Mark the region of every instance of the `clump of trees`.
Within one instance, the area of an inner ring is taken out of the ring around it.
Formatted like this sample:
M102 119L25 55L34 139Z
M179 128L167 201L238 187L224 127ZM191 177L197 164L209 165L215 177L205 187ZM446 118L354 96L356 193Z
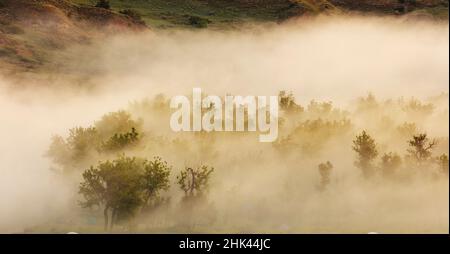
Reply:
M67 138L60 136L54 136L46 155L51 158L55 164L62 168L66 173L89 165L101 155L113 152L120 152L138 145L143 136L140 130L143 122L134 120L128 112L124 111L118 111L104 115L100 120L95 122L93 126L85 127L76 127L69 130L69 134Z
M333 103L328 101L322 102L312 100L305 108L297 103L293 93L282 90L278 94L279 106L283 114L279 122L281 135L274 144L278 151L285 155L297 153L307 154L309 156L319 153L326 145L328 141L335 137L345 137L352 128L352 124L348 117L349 115L347 111L343 111L333 107Z
M161 196L161 192L169 190L170 182L169 178L172 168L160 157L156 157L152 160L147 160L143 158L133 157L129 157L122 155L111 161L99 162L97 166L92 166L81 175L83 179L79 187L79 192L83 199L79 204L84 208L98 208L103 209L104 223L105 230L112 230L114 226L119 222L131 219L140 212L148 212L162 204L167 200ZM201 200L208 188L209 181L214 168L206 166L202 166L195 169L188 167L177 176L177 183L184 192L183 202L197 200Z
M111 137L102 143L102 147L104 151L114 151L123 149L136 143L139 141L139 134L133 126L130 132L122 133L116 133Z
M69 130L69 136L65 139L60 136L56 136L52 137L52 141L48 150L47 154L53 161L55 163L65 168L69 168L71 166L77 166L83 161L92 155L93 152L97 152L97 145L100 141L97 130L93 127L84 128L82 127L76 127Z
M436 160L439 166L439 170L442 171L440 172L448 176L449 170L449 160L448 155L444 154L442 154L442 155L436 158Z
M301 153L312 154L319 152L323 147L332 137L343 136L351 130L352 124L348 119L328 121L319 118L314 120L308 120L301 122L285 137L280 137L278 142L274 145L279 149L284 152L300 151Z
M357 160L355 161L355 165L362 170L363 176L367 178L371 177L374 173L375 169L373 163L374 159L378 156L378 152L376 146L375 140L368 134L364 131L359 135L357 135L355 140L353 141L353 145L352 149L357 153Z
M126 133L135 128L135 130L139 132L142 128L142 120L140 119L137 120L132 118L131 114L129 112L122 110L117 111L108 113L104 115L99 121L95 121L94 126L98 131L101 139L104 140L112 136L117 133Z
M449 164L448 155L444 154L436 157L432 157L432 150L437 144L436 140L429 140L426 133L414 135L408 142L409 147L403 161L401 156L394 152L387 152L382 155L378 164L375 163L375 160L378 156L378 150L375 140L364 130L354 138L352 149L356 152L357 158L354 165L361 170L365 179L369 179L378 174L387 179L393 179L396 177L398 170L402 168L404 160L409 162L408 169L410 170L412 164L419 168L437 168L438 172L444 175L448 175L449 169ZM326 190L330 182L330 175L334 166L328 161L318 165L318 170L320 177L319 190Z
M424 103L419 100L415 98L411 98L410 100L406 101L402 101L402 100L399 102L403 111L408 114L414 117L423 118L428 115L432 114L434 110L434 105L430 103Z
M340 120L347 119L348 117L348 112L339 109L333 106L333 103L330 101L326 101L320 102L315 100L311 100L307 107L307 109L305 112L310 119L316 119L321 118L319 119L336 120Z
M416 124L415 123L411 123L405 122L404 123L398 126L397 128L397 132L400 136L405 137L410 137L414 135L414 134L418 132L418 128Z
M331 102L318 102L314 100L312 100L307 107L307 111L313 114L318 115L329 115L331 112L332 114L333 106Z
M356 105L356 112L359 113L363 113L372 112L378 109L380 106L374 95L371 93L370 93L365 97L358 98Z
M353 149L357 154L357 160L355 161L355 165L362 170L363 176L366 178L371 178L378 170L382 176L388 178L393 177L398 169L402 167L403 160L398 154L393 152L385 153L381 156L381 161L377 167L374 162L378 155L377 147L374 139L364 130L361 134L357 135L353 143ZM408 142L409 146L404 160L408 162L409 167L414 166L415 168L432 167L437 165L440 172L448 175L448 156L445 154L433 158L432 152L438 142L428 138L426 133L421 133L413 136Z
M383 177L388 178L393 177L393 176L398 168L402 165L402 159L397 153L391 152L388 153L384 153L381 158L380 169L383 176Z
M67 137L55 136L48 153L55 163L67 169L88 169L83 172L79 192L82 197L81 206L88 208L98 207L103 213L105 218L105 229L112 229L117 223L130 219L139 214L156 215L156 208L160 209L173 200L167 192L172 184L170 180L172 168L160 158L156 157L152 160L124 156L124 152L144 151L143 138L149 139L142 130L142 122L134 119L125 110L107 114L90 126L71 128ZM402 119L405 123L399 126L393 122L389 122L387 129L395 133L396 140L409 145L406 155L384 150L369 133L365 130L353 137L352 131L353 126L346 112L335 109L330 102L312 102L304 108L295 102L293 94L281 91L279 99L280 107L288 117L284 134L273 146L284 155L305 156L318 155L329 146L335 144L340 150L342 142L353 141L351 148L356 154L355 165L366 179L379 175L385 179L401 179L397 176L408 175L411 169L432 167L443 174L448 174L448 157L445 153L437 157L433 155L437 142L431 139L425 134L417 134L419 129L410 119ZM197 226L214 207L208 204L206 197L214 168L202 165L198 167L186 167L176 175L175 185L182 197L179 207L182 214L180 223L190 226ZM210 160L220 158L216 149L221 137L216 134L200 132L188 136L195 138L195 145L191 138L171 138L152 139L152 146L145 146L146 153L169 151L186 157L199 156ZM167 100L162 96L141 105L136 105L135 113L141 111L141 115L164 116L169 113ZM331 190L335 169L332 163L326 160L313 169L319 174L318 190L322 191ZM359 101L358 108L363 111L360 117L368 117L367 110L384 110L392 104L378 103L372 95ZM427 111L416 104L412 104L405 108L398 108L396 112ZM262 152L257 155L248 153L256 160L265 156ZM374 120L375 125L384 120L380 117ZM380 126L372 126L370 121L373 130L380 129ZM409 162L417 167L410 167ZM99 159L103 162L96 163Z

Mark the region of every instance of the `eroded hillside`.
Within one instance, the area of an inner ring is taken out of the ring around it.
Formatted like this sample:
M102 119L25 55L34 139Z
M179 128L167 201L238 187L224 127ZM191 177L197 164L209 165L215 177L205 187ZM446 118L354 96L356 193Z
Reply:
M139 1L108 0L108 6L100 7L97 0L0 0L0 73L6 74L17 73L42 73L55 72L54 62L56 58L60 62L70 62L70 55L66 61L63 50L72 46L88 44L96 38L101 38L108 35L133 32L145 30L149 27L153 29L189 29L208 28L221 30L225 29L229 30L250 23L279 23L293 18L313 16L318 14L331 15L405 15L423 18L448 19L448 0L419 0L415 1L403 0L365 0L361 1L345 0L194 0L167 0Z
M79 6L70 2L62 0L1 0L0 5L0 65L3 72L33 70L45 64L48 60L48 56L73 44L89 43L92 38L120 32L135 31L146 29L145 24L126 15L122 15L105 9L86 6Z

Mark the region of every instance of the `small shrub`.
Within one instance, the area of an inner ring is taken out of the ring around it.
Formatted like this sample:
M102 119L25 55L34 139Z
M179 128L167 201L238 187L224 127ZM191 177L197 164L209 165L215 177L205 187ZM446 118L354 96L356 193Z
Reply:
M439 166L440 171L445 174L448 175L449 171L449 162L448 155L444 154L443 154L442 155L436 158L436 160Z
M325 190L330 183L331 181L330 177L333 167L333 165L328 161L325 163L320 163L318 166L318 168L321 179L319 187L319 191L320 189L321 191Z
M401 166L402 162L401 158L398 154L391 152L387 153L384 153L382 157L381 158L381 162L380 167L382 175L387 178L392 177L395 173L396 170Z
M195 16L189 16L188 21L189 25L190 25L197 28L206 28L210 22L209 20L201 17Z
M142 17L140 13L134 10L128 9L124 9L126 10L121 10L120 13L129 17L136 21L142 22Z
M288 92L283 90L279 92L279 105L281 109L287 112L302 112L305 110L300 105L296 104L295 99L295 98L292 92Z
M95 6L95 7L100 8L109 9L111 8L110 5L109 1L107 0L99 0Z
M185 194L185 198L195 197L202 196L207 189L211 174L215 169L204 165L200 167L195 169L189 167L182 171L180 173L177 177L177 182L181 190L183 190Z

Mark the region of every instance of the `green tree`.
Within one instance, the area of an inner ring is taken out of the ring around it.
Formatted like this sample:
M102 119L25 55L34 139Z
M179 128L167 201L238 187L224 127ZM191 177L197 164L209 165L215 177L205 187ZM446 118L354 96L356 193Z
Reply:
M99 145L101 141L98 136L98 131L93 127L84 128L82 127L76 127L69 130L69 136L65 139L60 136L54 136L46 155L51 158L53 162L61 166L66 170L76 167L84 166L87 161L88 163L91 156L99 151Z
M68 137L64 138L60 136L54 136L46 155L51 158L53 162L61 166L64 171L68 171L85 167L91 164L98 154L112 151L116 152L137 144L142 137L140 130L142 125L142 121L137 121L133 120L128 112L124 111L118 111L109 113L103 116L100 121L96 121L94 125L86 128L78 127L70 129Z
M87 208L96 206L103 208L105 222L104 226L105 230L112 229L116 222L128 219L134 216L140 207L144 205L149 194L157 195L161 189L166 189L168 186L169 167L159 158L152 162L139 158L122 156L112 161L101 162L95 167L92 166L83 173L83 180L80 185L79 192L85 199L79 203L82 207Z
M328 114L332 113L333 107L332 102L318 102L314 100L312 100L307 107L307 111L312 114L323 116L330 115Z
M448 175L449 171L449 159L447 155L446 154L442 154L442 155L436 158L436 160L439 166L440 171L445 174Z
M105 142L103 144L102 149L106 151L115 151L120 150L135 144L139 141L139 134L134 127L132 127L131 132L115 134L111 137Z
M418 130L416 123L412 123L404 122L403 124L398 126L397 128L398 134L402 137L408 137L412 136L419 131Z
M381 162L380 166L381 172L384 177L391 177L400 166L401 166L402 162L401 158L398 154L390 152L389 153L385 153L381 158Z
M360 113L364 113L371 112L379 108L379 104L375 97L372 93L370 93L366 96L368 97L362 97L358 98L357 105L356 104L357 108L356 111Z
M355 162L355 165L362 170L364 177L368 178L373 175L374 171L373 160L378 156L378 152L376 146L375 140L369 135L364 130L359 136L358 134L353 142L353 149L357 154L358 158Z
M56 135L52 137L51 142L49 148L46 153L46 156L50 157L53 162L59 165L63 165L65 164L72 159L71 156L71 152L69 147L64 138L58 135Z
M196 28L206 28L210 22L208 19L197 16L189 16L188 19L188 24Z
M149 163L145 165L143 174L143 178L144 202L144 208L148 208L151 204L155 205L161 200L159 194L161 190L166 190L170 187L169 178L170 173L172 169L168 164L159 157L155 157L153 161L149 161Z
M92 127L85 128L81 127L77 127L69 130L69 136L67 139L67 144L72 152L72 159L77 160L83 159L91 151L97 149L98 145L100 141L97 134L98 134L96 129Z
M433 149L437 143L435 140L431 140L431 141L428 139L427 134L423 133L423 134L414 135L412 139L408 141L410 147L411 148L407 149L408 155L407 157L411 159L415 162L420 165L426 162L431 158Z
M279 105L281 109L287 112L302 112L305 110L300 105L296 104L295 99L292 92L280 91L279 94L278 99L279 97Z
M401 101L402 110L407 113L413 116L417 117L424 118L432 114L434 110L434 105L431 103L423 103L419 100L414 98L411 98L408 102Z
M328 161L325 163L320 163L318 166L319 173L321 177L321 179L319 187L320 190L325 190L330 183L330 177L333 167L333 165Z
M95 122L94 125L101 139L104 140L108 139L114 135L122 133L127 133L134 128L136 132L141 132L142 124L142 120L134 120L131 115L131 114L123 110L118 111L109 113L104 115L100 120Z
M194 169L189 167L182 171L180 173L177 177L179 187L184 191L185 195L185 199L188 199L202 196L207 189L211 174L214 170L214 168L210 168L207 166L201 166L200 168Z

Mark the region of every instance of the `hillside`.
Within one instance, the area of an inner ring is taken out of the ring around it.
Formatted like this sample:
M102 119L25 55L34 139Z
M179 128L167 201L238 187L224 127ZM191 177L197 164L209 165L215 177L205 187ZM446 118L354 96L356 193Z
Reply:
M118 32L135 31L146 29L145 24L128 16L115 13L111 11L100 8L95 8L91 6L80 6L64 0L0 0L0 66L3 71L16 67L24 68L29 70L37 68L45 63L48 55L54 52L73 44L88 43L90 39Z
M131 9L141 14L144 21L149 25L156 28L164 28L198 26L198 22L192 22L192 16L201 21L201 26L216 27L229 27L236 23L265 21L272 22L278 22L297 16L336 11L341 12L348 12L371 13L379 15L400 15L413 12L419 12L441 18L448 18L448 0L209 0L134 0L130 1L122 0L109 0L111 9L117 12L124 9ZM70 0L76 3L87 6L95 5L96 0Z
M71 45L88 43L94 38L118 33L140 31L150 27L154 29L189 28L231 29L238 25L249 22L281 22L290 18L321 13L350 13L354 12L381 15L401 15L409 13L421 13L425 16L448 19L448 0L327 0L169 0L109 0L109 8L95 7L99 0L0 0L0 72L31 71L36 71L50 61L50 55Z

